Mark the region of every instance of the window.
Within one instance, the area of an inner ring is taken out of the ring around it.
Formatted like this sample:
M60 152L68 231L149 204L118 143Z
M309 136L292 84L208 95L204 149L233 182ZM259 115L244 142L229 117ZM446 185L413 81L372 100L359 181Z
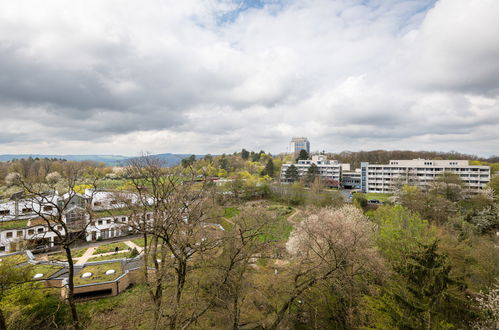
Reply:
M111 200L110 203L112 205L119 203L115 200Z
M11 232L7 232L6 234L6 238L12 238L13 237L13 233Z
M34 230L33 229L29 229L28 231L28 235L34 235Z
M23 235L23 231L17 231L16 237L17 236L18 237L22 237Z
M32 212L32 208L23 208L22 211L22 213L31 213Z
M0 215L9 215L10 214L10 210L0 210Z
M121 218L122 222L126 222L126 217L123 217Z
M102 202L94 202L94 206L101 206L102 204Z
M100 219L98 222L98 225L102 225L103 223L102 219L101 221Z
M44 228L38 228L37 231L39 233L43 233L44 232Z
M0 246L0 251L4 252L6 248L4 247L6 246Z
M44 205L43 210L49 212L47 211L52 211L53 207L51 206L45 206Z
M106 222L107 224L111 224L111 220L107 220Z
M62 231L63 227L59 225L58 227L57 225L57 229L58 231Z

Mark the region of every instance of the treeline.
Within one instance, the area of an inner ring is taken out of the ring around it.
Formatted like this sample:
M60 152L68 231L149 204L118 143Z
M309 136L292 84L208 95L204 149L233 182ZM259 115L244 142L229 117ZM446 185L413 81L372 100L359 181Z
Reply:
M341 163L350 163L353 168L359 168L361 162L367 162L375 164L386 164L391 160L415 159L419 158L436 160L440 159L445 160L474 160L490 162L490 163L499 162L499 157L494 156L487 159L478 157L474 155L459 153L454 151L448 152L422 151L394 150L393 151L387 150L373 150L371 151L361 151L355 152L349 151L345 151L338 153L327 153L328 158L337 160Z
M107 172L113 171L110 168L106 168L104 164L91 161L68 161L64 159L50 158L34 158L31 157L23 159L18 159L6 162L0 162L0 198L9 197L7 195L12 192L6 186L7 184L6 179L9 173L17 173L24 177L28 177L34 180L44 180L46 176L50 173L56 172L61 174L68 171L77 164L88 169L98 169L103 175Z

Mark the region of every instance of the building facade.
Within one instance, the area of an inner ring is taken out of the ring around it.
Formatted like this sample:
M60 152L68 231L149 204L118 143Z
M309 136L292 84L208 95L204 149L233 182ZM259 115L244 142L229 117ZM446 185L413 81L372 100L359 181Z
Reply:
M290 181L286 177L286 171L293 165L297 168L299 178L306 177L308 173L310 167L314 164L318 167L318 174L321 179L326 180L335 181L339 184L341 176L342 170L342 165L335 160L327 160L326 156L322 155L313 155L312 159L306 160L298 160L297 164L283 164L281 168L281 182L285 183Z
M301 150L305 150L308 153L310 153L310 143L306 137L293 137L290 143L290 152L296 154L294 155L298 155Z
M13 252L27 249L48 248L54 247L57 243L58 235L49 229L46 221L40 215L47 217L56 216L57 209L53 207L53 203L67 205L61 217L71 235L76 235L87 241L92 241L129 235L134 229L130 213L126 208L126 204L136 202L136 196L131 193L123 192L86 190L84 194L74 194L54 195L41 201L33 198L20 198L3 202L0 202L0 254ZM57 224L54 228L63 235L67 235L62 225ZM146 214L147 220L151 219L151 213ZM93 216L91 220L89 211Z
M360 183L362 192L367 193L393 193L397 186L407 184L419 187L426 190L432 182L445 173L452 173L458 175L461 179L465 187L471 192L476 192L485 187L490 181L490 166L469 165L469 160L433 160L415 159L413 160L392 160L387 164L383 165L379 164L370 164L366 162L361 163L361 174Z
M343 188L348 189L360 189L361 187L361 174L360 170L352 171L347 171L343 170L342 173L341 184Z

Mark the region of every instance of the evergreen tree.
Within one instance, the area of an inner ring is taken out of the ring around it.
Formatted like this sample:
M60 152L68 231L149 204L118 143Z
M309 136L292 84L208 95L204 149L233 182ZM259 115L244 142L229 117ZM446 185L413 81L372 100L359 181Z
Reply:
M291 182L298 180L299 176L296 166L292 165L286 170L285 175L286 179Z
M272 159L270 158L267 163L265 167L262 171L262 175L267 175L271 177L275 176L274 175L274 164Z
M377 312L378 326L382 328L413 329L449 329L461 322L465 324L465 319L469 320L470 310L461 288L457 287L456 283L450 276L451 268L447 256L438 254L438 240L427 244L418 244L417 250L408 255L405 261L394 267L395 274L393 279L383 287L381 297L374 300L374 305Z
M307 175L307 182L311 183L312 182L316 181L315 180L319 175L319 169L316 164L311 164L311 165L308 170Z
M227 171L229 170L229 164L228 159L223 156L222 157L219 162L220 168Z
M181 165L185 168L193 165L196 160L195 154L181 160Z
M248 160L249 158L249 152L245 149L243 148L241 152L241 156L243 160Z
M299 160L305 160L309 159L309 155L306 150L302 149L303 150L300 150L298 157L296 160L298 161Z
M211 154L207 154L204 156L204 160L205 160L211 163L213 160L213 156Z

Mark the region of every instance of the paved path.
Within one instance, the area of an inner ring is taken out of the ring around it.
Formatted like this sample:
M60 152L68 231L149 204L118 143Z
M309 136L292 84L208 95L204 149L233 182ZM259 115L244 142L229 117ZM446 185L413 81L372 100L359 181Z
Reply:
M97 248L98 247L91 247L87 249L83 255L84 256L79 257L77 262L75 263L78 265L86 263L89 258L93 256L93 254Z
M129 241L124 241L124 243L132 249L136 248L139 253L142 253L143 248L132 242L133 241L127 240Z

